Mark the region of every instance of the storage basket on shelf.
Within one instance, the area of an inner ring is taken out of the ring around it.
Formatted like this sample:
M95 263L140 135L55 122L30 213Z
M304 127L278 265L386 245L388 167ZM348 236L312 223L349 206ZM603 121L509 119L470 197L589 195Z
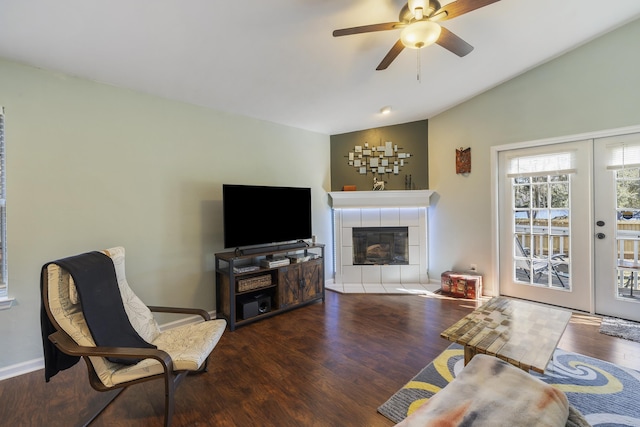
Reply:
M270 274L255 276L237 280L237 292L243 292L262 288L266 287L271 286L272 282L272 277Z

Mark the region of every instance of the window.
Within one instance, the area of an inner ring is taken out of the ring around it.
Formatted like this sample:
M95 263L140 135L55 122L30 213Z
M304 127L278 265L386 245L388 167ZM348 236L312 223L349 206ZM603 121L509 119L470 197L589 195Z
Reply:
M0 309L10 307L11 301L8 297L7 263L6 230L6 198L5 149L4 126L4 109L0 106Z

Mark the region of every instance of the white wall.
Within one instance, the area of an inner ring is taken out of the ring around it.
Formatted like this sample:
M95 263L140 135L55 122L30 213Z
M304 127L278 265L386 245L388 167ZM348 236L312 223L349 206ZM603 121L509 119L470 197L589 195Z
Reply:
M485 288L497 290L497 272L492 271L491 259L490 150L491 146L635 125L640 125L640 56L635 53L640 34L640 21L635 21L621 28L476 97L429 120L429 176L430 190L436 191L429 210L430 262L430 277L437 279L442 272L452 268L468 269L471 263L477 264L480 272L484 273ZM471 146L472 170L468 176L455 175L455 148Z
M223 250L221 184L227 183L304 186L312 188L313 228L319 242L328 243L327 262L331 259L331 214L327 200L330 183L329 136L170 101L0 60L0 105L5 107L7 161L9 296L17 298L14 307L0 313L0 368L42 357L39 318L39 276L41 267L45 262L87 251L122 245L127 249L127 275L131 286L146 303L158 305L194 306L215 310L214 253ZM248 214L249 219L260 220L260 209Z

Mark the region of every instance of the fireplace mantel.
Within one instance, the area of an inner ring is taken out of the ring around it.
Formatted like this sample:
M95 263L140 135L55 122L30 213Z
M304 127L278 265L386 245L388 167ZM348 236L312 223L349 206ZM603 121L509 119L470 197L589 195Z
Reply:
M333 209L334 233L334 245L336 265L334 280L335 284L378 284L382 285L407 284L429 284L428 267L428 238L427 233L428 209L430 205L430 198L434 191L426 190L384 190L382 191L352 191L330 192L329 203ZM354 248L353 229L360 227L408 227L408 263L400 265L385 264L381 265L361 265L354 262L353 256Z
M396 208L407 207L428 207L430 203L430 198L434 191L428 190L386 190L382 191L351 191L329 192L331 207L335 209L370 208L375 208L392 207Z

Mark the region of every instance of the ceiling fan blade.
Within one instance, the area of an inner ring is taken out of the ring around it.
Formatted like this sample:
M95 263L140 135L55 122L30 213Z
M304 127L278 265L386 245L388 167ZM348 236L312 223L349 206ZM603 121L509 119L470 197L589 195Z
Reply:
M444 6L435 13L435 15L439 15L444 12L446 12L446 16L440 17L439 20L451 19L456 17L499 1L500 0L457 0Z
M334 30L333 35L334 37L371 32L391 30L405 26L405 24L398 22L390 22L384 23L374 24L356 27Z
M441 27L441 33L436 43L441 46L455 54L461 57L465 56L473 50L474 48L465 41L444 27Z
M383 59L376 69L377 70L385 70L403 50L404 46L401 40L398 40Z

